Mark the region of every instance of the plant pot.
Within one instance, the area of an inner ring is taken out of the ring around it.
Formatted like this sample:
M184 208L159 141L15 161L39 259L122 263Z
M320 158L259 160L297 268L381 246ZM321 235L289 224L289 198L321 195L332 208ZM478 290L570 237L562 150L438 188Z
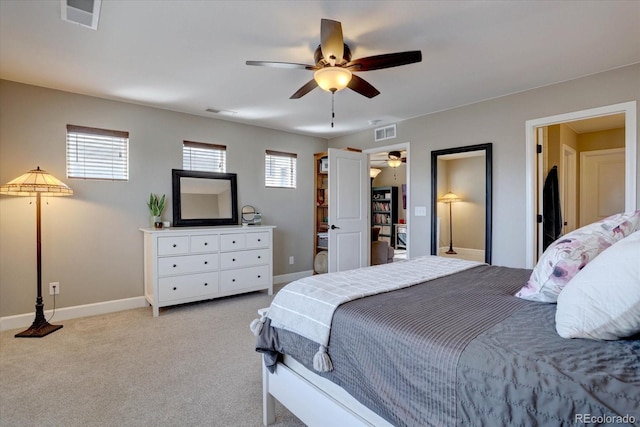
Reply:
M163 228L163 225L161 216L151 216L150 219L150 226L154 228L160 229Z

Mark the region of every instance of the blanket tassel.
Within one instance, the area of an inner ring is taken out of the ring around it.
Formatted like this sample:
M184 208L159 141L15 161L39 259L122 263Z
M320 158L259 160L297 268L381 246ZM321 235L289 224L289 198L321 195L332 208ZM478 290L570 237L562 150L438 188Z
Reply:
M267 317L267 313L266 310L260 315L262 316L258 319L254 319L250 324L250 329L251 331L256 337L261 333L262 329Z
M333 370L332 362L328 354L325 346L321 345L318 351L314 356L313 361L313 366L316 371L323 372L329 372Z

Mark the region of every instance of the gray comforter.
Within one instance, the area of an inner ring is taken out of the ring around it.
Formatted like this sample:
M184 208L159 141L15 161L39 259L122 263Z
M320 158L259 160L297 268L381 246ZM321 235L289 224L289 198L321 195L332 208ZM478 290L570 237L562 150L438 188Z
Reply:
M612 416L632 416L640 423L640 341L601 342L563 339L556 335L553 316L556 306L521 300L512 296L528 278L531 271L481 265L473 269L397 291L364 298L344 304L335 312L328 351L334 364L334 371L320 374L340 385L362 403L396 426L509 425L559 425L584 424L585 416L598 416L596 420L613 421ZM317 350L317 344L294 334L270 327L268 319L257 342L257 350L263 352L268 365L275 365L278 353L287 353L302 362L309 361Z

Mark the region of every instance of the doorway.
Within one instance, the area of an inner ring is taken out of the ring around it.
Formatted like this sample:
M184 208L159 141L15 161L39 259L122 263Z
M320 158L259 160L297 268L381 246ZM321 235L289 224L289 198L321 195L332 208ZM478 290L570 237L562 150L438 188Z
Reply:
M562 234L584 225L585 220L580 220L580 211L585 210L585 191L601 184L585 181L584 176L599 176L606 180L618 180L616 184L606 184L615 186L614 197L593 202L588 202L591 207L595 202L601 212L609 211L613 209L628 211L636 209L636 101L526 121L527 169L526 268L532 268L544 249L542 242L543 230L538 218L543 209L542 196L545 178L554 166L562 168L557 171L563 224ZM589 172L589 164L581 162L578 158L592 157L584 153L618 148L623 154L621 164L614 165L609 158L603 162L598 173Z
M386 241L388 246L393 249L390 260L397 261L409 258L410 245L409 240L410 187L409 183L410 171L410 142L403 143L364 150L369 156L370 175L372 192L371 191L370 216L371 228L379 228L376 240ZM396 215L388 216L382 212L376 212L376 206L386 208L386 195L390 195L389 202L396 204L392 208ZM372 264L374 263L373 244L372 240Z

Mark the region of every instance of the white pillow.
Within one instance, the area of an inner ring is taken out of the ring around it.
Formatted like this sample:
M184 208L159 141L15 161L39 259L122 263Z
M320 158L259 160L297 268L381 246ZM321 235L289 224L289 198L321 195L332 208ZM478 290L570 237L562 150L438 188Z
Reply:
M597 340L614 340L631 336L640 332L640 230L613 244L580 270L576 275L564 288L558 297L556 315L556 330L562 338L585 338Z

